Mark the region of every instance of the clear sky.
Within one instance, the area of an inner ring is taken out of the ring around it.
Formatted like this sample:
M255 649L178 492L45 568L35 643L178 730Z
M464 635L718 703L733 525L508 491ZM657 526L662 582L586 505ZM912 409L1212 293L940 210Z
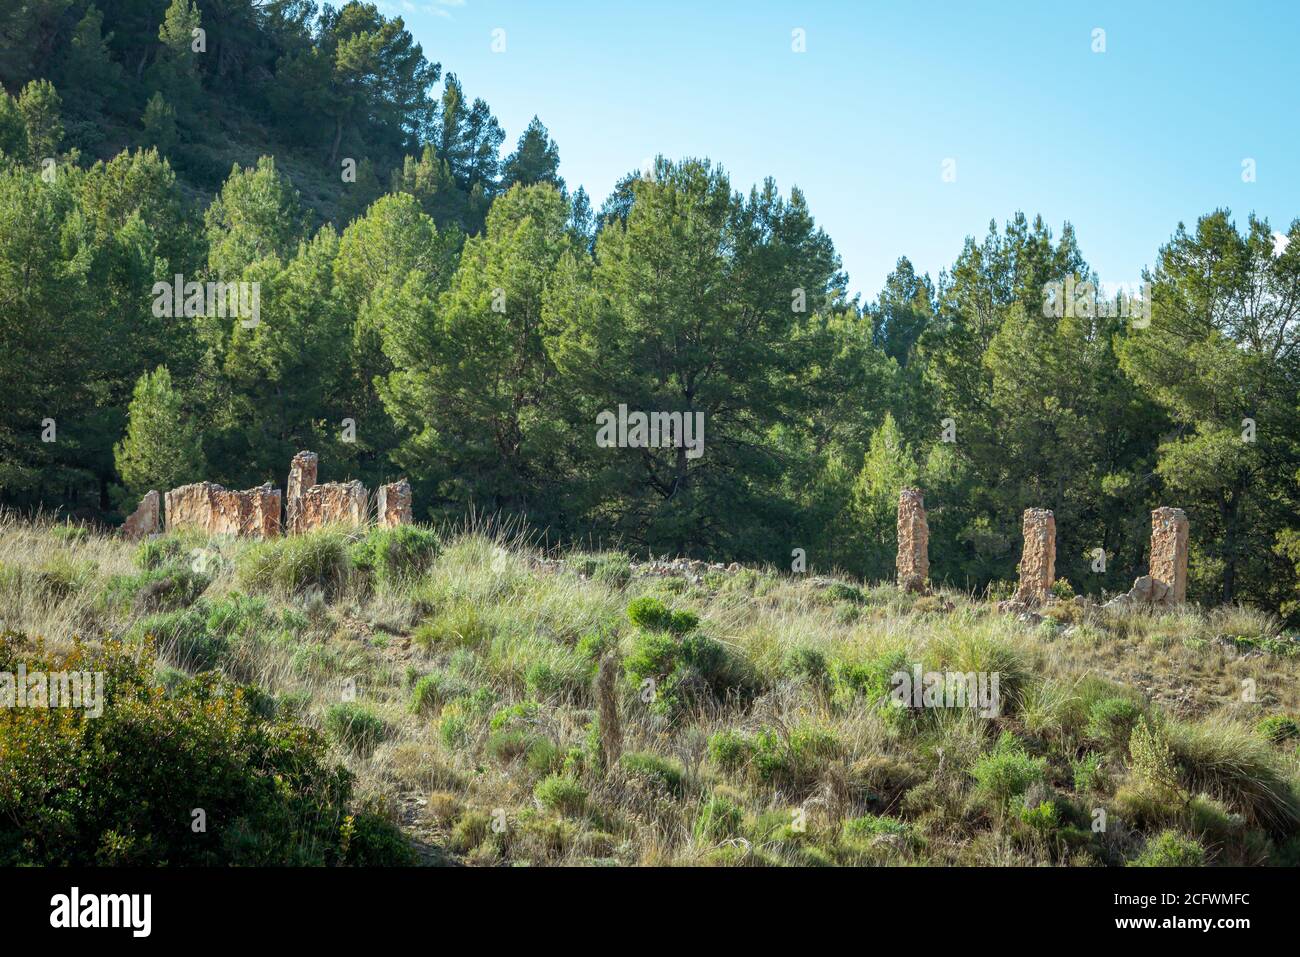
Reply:
M1001 223L1017 210L1042 214L1057 236L1062 221L1073 222L1084 254L1105 282L1135 282L1176 227L1222 205L1242 222L1252 209L1283 232L1300 212L1300 127L1297 123L1300 2L916 2L716 0L383 0L381 10L402 16L429 58L458 76L468 97L484 97L504 126L507 152L535 113L559 144L562 173L571 189L584 185L598 208L618 178L653 156L706 156L721 164L741 191L771 175L784 193L797 184L842 256L852 290L873 298L899 255L935 277L957 257L965 235L984 236L990 218ZM806 53L792 51L794 29L805 30ZM1245 159L1254 159L1255 182L1242 182ZM492 52L495 29L504 30L505 52ZM955 160L955 182L943 182L946 159ZM1096 28L1104 29L1105 52L1093 52Z

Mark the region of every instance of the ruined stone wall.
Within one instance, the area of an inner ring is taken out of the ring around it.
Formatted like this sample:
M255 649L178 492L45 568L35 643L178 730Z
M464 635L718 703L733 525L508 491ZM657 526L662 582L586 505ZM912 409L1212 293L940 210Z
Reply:
M380 486L377 490L377 518L380 525L386 527L412 523L412 493L410 485L404 478L397 482Z
M293 458L286 488L285 505L285 529L290 535L300 531L300 519L303 497L307 490L317 484L318 456L314 453L307 451L300 451Z
M1165 602L1173 604L1185 602L1187 578L1189 524L1184 511L1176 508L1162 507L1152 511L1152 525L1150 577L1166 586Z
M246 491L232 491L214 483L200 482L170 490L165 497L165 517L167 531L190 528L212 535L222 534L249 537L272 537L280 535L281 492L268 484Z
M1055 580L1054 566L1055 558L1055 524L1053 511L1044 509L1029 509L1024 512L1023 523L1024 548L1020 565L1020 582L1016 597L1017 602L1036 603L1046 601Z
M917 489L901 489L898 506L897 521L898 548L896 562L898 584L906 590L923 590L929 576L928 555L928 527L922 490Z
M126 520L121 529L122 536L128 540L135 541L160 532L160 509L161 495L155 490L150 490L142 499L136 510Z
M311 486L303 494L300 511L297 516L298 531L304 531L331 524L340 524L352 526L362 526L368 523L368 499L366 489L358 480L346 483L329 483Z

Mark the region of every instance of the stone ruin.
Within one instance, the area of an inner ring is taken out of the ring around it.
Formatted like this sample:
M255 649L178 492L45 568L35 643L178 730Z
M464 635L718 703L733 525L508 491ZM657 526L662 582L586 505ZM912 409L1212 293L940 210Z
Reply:
M160 494L155 490L151 490L143 498L134 513L127 518L120 531L125 539L135 541L160 532Z
M1164 584L1167 589L1167 598L1170 603L1179 604L1185 602L1187 578L1189 523L1183 510L1162 506L1152 511L1152 528L1150 574L1153 579Z
M412 523L412 491L410 485L404 478L397 482L380 486L377 492L377 520L381 526L390 527Z
M286 490L285 528L287 533L292 534L300 530L300 517L303 496L306 490L316 485L318 458L317 454L307 451L300 451L292 459Z
M905 488L900 491L897 516L898 551L896 561L897 579L900 589L911 592L927 592L929 572L928 557L928 527L922 490Z
M1136 579L1130 590L1106 603L1106 607L1118 607L1128 605L1170 607L1184 603L1186 594L1189 529L1187 517L1182 509L1162 507L1152 511L1152 534L1149 573Z
M233 491L211 482L199 482L168 491L164 498L165 529L192 528L210 535L232 535L244 537L274 537L279 535L281 526L281 492L267 483L251 490Z
M185 528L198 530L207 534L267 538L299 533L333 523L357 527L368 525L371 519L367 489L358 481L317 484L318 455L305 451L296 454L291 463L282 515L282 493L269 483L246 491L232 491L212 482L199 482L173 489L161 497L165 508L160 516L158 491L150 490L122 527L122 535L131 541L156 534L165 526L168 531ZM403 479L377 489L378 524L391 527L412 522L412 495L409 483Z
M297 526L289 531L292 535L330 524L357 526L368 524L368 496L365 488L358 480L345 483L330 483L314 485L306 489L302 496L297 516Z
M1023 517L1023 551L1019 570L1020 580L1015 600L1031 605L1046 603L1052 593L1051 589L1055 581L1055 544L1056 534L1054 514L1051 510L1033 508L1025 511Z

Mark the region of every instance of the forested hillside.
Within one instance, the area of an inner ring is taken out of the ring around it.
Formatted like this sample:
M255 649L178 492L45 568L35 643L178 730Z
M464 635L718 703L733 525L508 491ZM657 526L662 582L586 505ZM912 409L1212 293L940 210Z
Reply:
M1073 229L1019 213L966 246L938 278L918 274L904 257L873 301L851 299L835 248L794 184L733 184L718 161L668 158L626 177L598 210L560 177L560 150L538 119L510 146L489 108L372 4L317 8L304 0L32 0L0 13L0 506L114 522L145 492L207 478L236 488L283 480L293 452L310 447L329 464L322 480L410 478L419 520L457 518L469 510L522 518L552 540L785 565L799 548L813 567L892 577L897 491L907 483L926 489L932 578L966 589L1013 577L1023 508L1052 508L1058 533L1057 572L1082 592L1125 589L1144 565L1152 507L1180 506L1192 520L1191 599L1249 603L1300 616L1300 249L1300 222L1273 225L1238 210L1190 210L1151 259L1149 317L1059 298L1066 283L1098 280ZM703 414L703 455L680 448L605 448L596 442L598 414L620 408ZM245 283L257 293L257 317L227 314L186 283Z

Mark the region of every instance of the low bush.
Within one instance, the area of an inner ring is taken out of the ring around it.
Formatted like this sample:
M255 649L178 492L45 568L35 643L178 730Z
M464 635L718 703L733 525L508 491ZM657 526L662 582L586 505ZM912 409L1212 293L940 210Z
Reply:
M654 754L632 752L622 755L619 762L622 769L630 775L659 784L674 795L680 796L684 788L685 772L680 764Z
M431 529L415 525L401 525L393 527L376 527L369 530L365 537L350 544L348 553L353 566L372 575L376 582L386 587L392 587L420 576L431 566L440 553L441 545L438 535Z
M14 671L21 661L29 671L97 671L105 673L102 715L92 718L86 709L3 708L0 717L0 865L75 866L130 865L135 866L393 864L410 863L410 851L390 823L365 810L350 808L353 780L345 769L327 765L324 742L317 733L291 722L267 717L251 708L243 690L212 674L191 680L176 676L167 694L158 687L154 660L148 649L130 649L111 641L95 651L83 644L59 658L17 634L0 637L0 671ZM207 831L192 829L195 808L205 812Z
M324 720L324 726L327 737L341 747L363 754L368 754L387 737L390 729L385 721L360 702L338 702L327 709Z
M1012 798L1023 794L1031 785L1044 780L1046 775L1046 760L1028 754L1021 743L1008 732L1003 732L995 749L972 764L970 773L975 778L977 791L997 806L1005 808Z
M237 565L238 580L245 591L254 593L274 590L286 595L295 595L317 588L326 596L338 595L347 582L350 565L347 555L348 534L340 529L327 528L300 535L293 535L258 543L240 555Z
M554 774L545 778L537 784L534 790L534 798L540 807L570 816L581 814L585 807L588 795L586 789L577 781L560 774Z
M1200 844L1190 839L1182 837L1176 830L1166 830L1149 839L1140 855L1129 863L1129 866L1142 867L1198 867L1204 863L1205 853Z

